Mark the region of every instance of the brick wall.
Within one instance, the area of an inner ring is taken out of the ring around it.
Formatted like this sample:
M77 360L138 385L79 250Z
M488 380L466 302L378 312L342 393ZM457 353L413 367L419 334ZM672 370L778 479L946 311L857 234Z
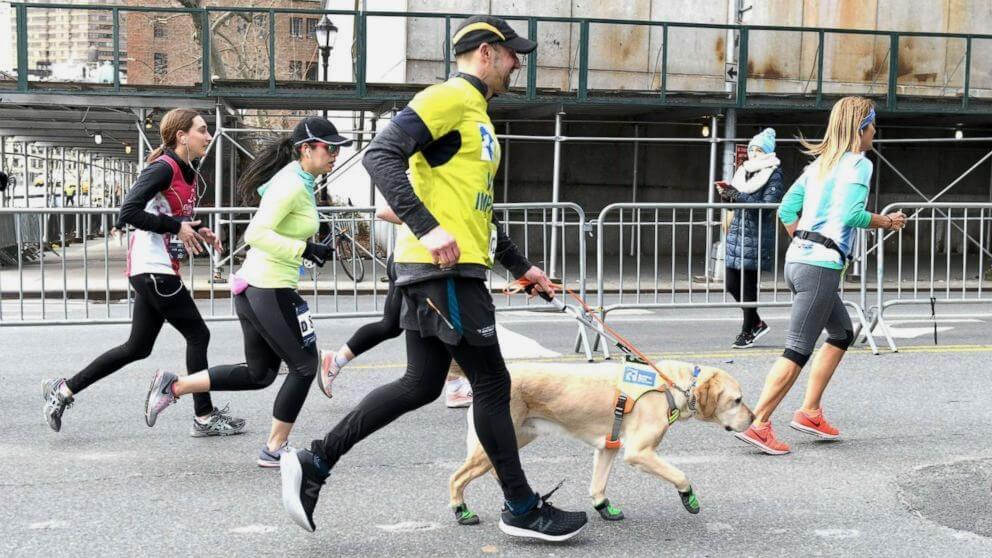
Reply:
M187 86L200 83L202 79L201 48L198 16L165 12L151 13L129 12L126 16L130 63L127 83ZM211 73L219 79L269 80L269 14L265 11L254 13L210 12L210 24L214 31L211 37ZM275 18L275 79L318 79L319 54L312 32L320 18L320 14L277 14ZM277 0L271 3L274 8L321 9L321 2L314 0ZM251 7L258 2L222 0L205 0L201 3L206 7L219 5ZM164 0L127 0L130 5L175 7L176 3Z

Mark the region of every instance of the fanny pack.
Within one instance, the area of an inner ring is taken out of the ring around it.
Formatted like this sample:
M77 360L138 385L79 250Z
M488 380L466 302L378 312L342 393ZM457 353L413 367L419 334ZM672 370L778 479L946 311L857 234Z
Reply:
M813 231L799 230L795 230L793 237L819 244L838 253L840 256L842 261L845 265L850 262L851 257L843 251L839 245L831 239L819 233Z

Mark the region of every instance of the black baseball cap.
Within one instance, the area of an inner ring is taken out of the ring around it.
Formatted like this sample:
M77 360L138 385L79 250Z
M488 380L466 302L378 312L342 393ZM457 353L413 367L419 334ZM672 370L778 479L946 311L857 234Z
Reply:
M521 37L502 19L497 17L484 15L478 15L467 18L456 30L452 38L453 49L456 55L472 50L484 43L499 43L521 54L527 54L537 49L537 42Z
M336 127L329 120L319 117L307 117L300 121L295 127L292 134L292 140L294 145L316 141L331 145L340 146L350 146L353 141L338 134Z

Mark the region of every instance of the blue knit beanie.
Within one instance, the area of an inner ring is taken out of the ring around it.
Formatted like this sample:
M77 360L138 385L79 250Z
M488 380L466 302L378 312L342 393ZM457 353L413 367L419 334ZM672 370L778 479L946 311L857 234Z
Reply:
M747 146L749 150L753 145L761 148L766 154L775 153L776 135L775 130L771 128L766 128L758 134L754 136Z

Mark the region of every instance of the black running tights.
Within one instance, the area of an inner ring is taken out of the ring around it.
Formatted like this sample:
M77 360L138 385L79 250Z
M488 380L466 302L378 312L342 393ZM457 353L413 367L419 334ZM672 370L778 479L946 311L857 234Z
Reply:
M289 372L274 402L273 417L282 422L295 423L317 371L319 364L316 336L306 303L293 288L276 289L249 287L235 298L235 306L243 332L246 363L210 367L210 391L234 391L263 389L275 382L281 362L286 362Z
M130 338L123 344L106 351L81 371L67 380L67 386L75 395L92 384L131 363L148 357L151 353L158 335L166 321L181 333L186 341L186 367L189 374L207 369L207 352L210 339L210 333L190 294L178 276L148 273L131 276L129 281L135 293ZM214 409L209 393L194 394L194 408L197 416L206 416Z
M475 430L482 445L494 466L506 499L512 502L530 498L533 494L521 466L515 433L510 413L510 376L502 357L498 343L488 346L473 346L463 341L455 346L445 344L435 337L422 338L418 331L406 331L407 367L406 374L397 380L374 389L321 440L314 440L311 450L325 458L331 467L357 443L404 414L430 403L441 394L452 358L461 366L471 384L474 396L473 415Z
M384 304L383 316L380 321L364 325L356 331L346 344L355 357L371 349L382 342L399 336L402 332L399 324L402 301L402 296L391 280Z

